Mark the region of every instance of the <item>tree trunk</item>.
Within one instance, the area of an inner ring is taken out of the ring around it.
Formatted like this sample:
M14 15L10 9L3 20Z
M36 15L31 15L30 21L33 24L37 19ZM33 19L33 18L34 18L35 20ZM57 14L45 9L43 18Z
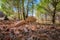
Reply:
M33 15L34 9L34 5L33 0L32 1L32 17Z
M20 16L19 9L18 7L18 18L20 21Z
M18 1L17 3L18 7L17 5L18 11L18 20L20 20L20 15L19 10L20 12L19 8L20 10L19 6L20 8L19 3L21 2Z
M53 18L52 21L54 25L55 23L55 19L56 9L56 5L53 13Z
M29 4L29 0L28 0L27 7L27 12L26 17L27 19L28 15L29 7L28 8Z
M24 0L22 0L22 4L23 10L23 18L25 21L25 17L24 8Z
M6 14L4 20L9 20L7 15Z
M20 8L20 20L22 20L22 0L20 0L20 5L21 3Z

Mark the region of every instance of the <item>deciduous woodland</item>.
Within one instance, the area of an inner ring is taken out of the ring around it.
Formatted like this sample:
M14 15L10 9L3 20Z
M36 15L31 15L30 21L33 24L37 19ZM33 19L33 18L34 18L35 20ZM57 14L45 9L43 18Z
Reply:
M0 40L60 40L60 0L0 0Z

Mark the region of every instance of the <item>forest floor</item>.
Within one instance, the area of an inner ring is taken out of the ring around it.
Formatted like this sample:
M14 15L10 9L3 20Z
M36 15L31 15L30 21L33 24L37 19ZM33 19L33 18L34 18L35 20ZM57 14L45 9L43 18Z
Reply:
M0 40L60 40L60 25L46 24L42 24L35 22L25 22L24 20L20 21L7 21L3 20L5 21L0 21Z

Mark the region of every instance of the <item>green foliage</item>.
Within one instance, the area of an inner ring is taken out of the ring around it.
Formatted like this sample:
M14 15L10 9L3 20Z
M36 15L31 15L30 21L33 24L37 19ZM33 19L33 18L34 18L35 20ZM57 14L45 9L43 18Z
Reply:
M37 11L41 13L46 13L47 12L51 14L52 12L53 14L54 7L53 6L55 5L52 5L56 3L52 1L54 0L41 0L39 4L37 6ZM60 1L57 5L57 11L60 11Z
M1 11L3 11L6 15L11 16L9 15L13 14L14 11L13 11L12 7L8 1L6 0L1 0L1 9L0 7Z
M10 16L15 14L16 13L18 14L16 14L18 18L18 19L22 18L22 19L26 17L26 14L29 14L29 12L33 15L34 15L34 11L38 12L36 14L39 18L40 14L42 14L43 12L43 14L47 13L51 15L52 15L54 10L55 5L58 5L56 7L56 11L59 12L60 10L60 0L55 1L57 0L39 0L39 2L36 6L36 1L38 0L0 0L0 10L4 12L6 15ZM56 4L57 3L59 4ZM20 17L20 15L21 15L21 16Z
M60 0L41 0L41 1L37 6L37 12L39 12L39 14L42 13L48 13L52 16L53 20L52 18L54 24L55 22L55 14L60 11Z

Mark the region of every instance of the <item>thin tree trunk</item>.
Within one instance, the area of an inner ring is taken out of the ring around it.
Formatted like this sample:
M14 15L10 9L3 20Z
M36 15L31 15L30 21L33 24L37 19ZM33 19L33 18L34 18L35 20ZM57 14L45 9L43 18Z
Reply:
M56 5L53 13L53 18L52 21L54 25L55 23L55 19L56 9Z
M60 1L58 3L57 1L59 0L55 1L57 0L51 0L55 3L53 5L55 9L54 8L53 15L53 19L52 20L53 24L55 24L55 20L56 8L57 5Z
M20 16L19 9L18 7L18 18L20 21Z
M24 8L24 0L22 0L22 4L23 10L23 18L25 21L25 17Z
M20 0L19 12L20 14L20 20L22 20L22 0Z
M19 10L20 12L19 8L20 10L19 5L20 2L17 2L18 8L17 6L18 10L18 20L20 20L20 15Z
M27 19L28 15L29 7L28 8L29 4L29 0L28 0L27 7L27 12L26 17Z
M32 17L33 15L34 9L34 5L33 0L32 1Z

